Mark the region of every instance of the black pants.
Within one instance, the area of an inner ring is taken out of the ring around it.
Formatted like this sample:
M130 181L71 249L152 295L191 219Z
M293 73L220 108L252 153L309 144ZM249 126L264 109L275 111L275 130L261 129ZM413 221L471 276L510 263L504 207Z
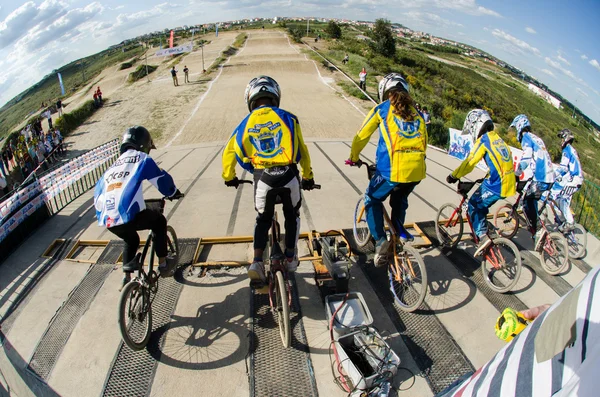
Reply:
M287 250L295 252L300 226L299 210L301 206L301 199L299 177L297 168L295 164L287 167L275 167L265 170L254 170L255 208L258 213L256 220L254 236L254 249L258 249L265 250L267 243L269 230L271 226L278 196L283 207L283 211L285 219L285 245Z
M126 264L130 262L134 259L140 244L140 239L137 230L152 230L153 234L154 249L158 257L166 257L167 253L167 221L163 214L157 211L152 211L147 209L138 213L133 220L125 224L109 228L107 229L126 242L123 253L123 263Z

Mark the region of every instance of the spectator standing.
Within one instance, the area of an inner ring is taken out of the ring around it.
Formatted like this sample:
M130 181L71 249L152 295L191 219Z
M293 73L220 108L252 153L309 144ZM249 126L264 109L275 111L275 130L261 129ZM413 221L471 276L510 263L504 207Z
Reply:
M98 98L100 106L102 106L103 103L102 92L99 86L97 88L96 94L97 93Z
M9 149L4 149L1 154L1 161L3 162L4 168L8 174L9 170L10 172L10 165L7 150Z
M46 115L48 122L49 129L51 129L53 128L52 119L52 115L50 110L49 109L46 111Z
M56 103L57 113L58 111L58 117L62 117L62 102L60 98L59 98Z
M3 176L7 176L8 174L8 170L7 166L5 169L5 163L3 160L3 152L2 155L0 159L0 177Z
M56 146L58 146L58 150L60 154L64 154L63 142L63 138L61 132L57 129L55 129L55 138L58 142Z
M186 65L185 67L184 65L183 73L184 72L185 79L185 83L189 83L189 75L188 77L189 70Z
M365 68L363 67L361 72L359 74L359 87L364 91L366 91L366 83L367 73Z
M9 192L7 181L3 176L0 176L0 198L8 194Z
M96 109L99 108L100 105L99 102L97 91L93 94L94 105Z
M171 70L171 74L173 79L174 86L178 86L177 72L178 72L175 68L175 66L173 66Z
M423 107L422 115L425 122L428 134L429 136L431 124L431 116L429 112L427 107Z
M349 59L349 55L346 53L342 61L342 62L344 65L348 63Z

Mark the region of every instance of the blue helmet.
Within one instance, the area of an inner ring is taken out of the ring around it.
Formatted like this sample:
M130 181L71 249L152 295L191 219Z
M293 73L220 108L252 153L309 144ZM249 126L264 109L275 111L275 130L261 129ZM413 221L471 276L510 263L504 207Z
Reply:
M531 130L531 126L529 121L526 115L522 114L516 116L512 122L510 126L511 127L515 127L517 134L518 141L521 142L524 132L529 131Z

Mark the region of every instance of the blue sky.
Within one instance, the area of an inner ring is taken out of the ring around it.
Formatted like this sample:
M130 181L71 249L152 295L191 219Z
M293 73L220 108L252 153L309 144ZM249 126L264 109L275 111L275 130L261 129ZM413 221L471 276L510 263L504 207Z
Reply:
M283 0L176 0L171 1L131 0L126 2L113 0L34 0L27 2L0 0L0 50L4 53L0 60L0 106L56 68L75 59L95 53L121 41L144 33L171 27L243 18L283 16L309 16L372 20L384 17L412 28L473 45L526 71L574 103L590 117L600 124L600 28L598 22L600 15L600 0L549 1L429 0L311 0L307 1Z

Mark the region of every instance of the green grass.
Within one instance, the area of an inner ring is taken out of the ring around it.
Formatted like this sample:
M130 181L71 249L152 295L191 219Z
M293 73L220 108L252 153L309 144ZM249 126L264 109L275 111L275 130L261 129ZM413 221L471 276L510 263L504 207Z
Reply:
M158 67L159 66L151 65L146 65L142 64L137 67L135 71L129 74L128 78L128 82L132 83L133 82L137 81L145 77L155 71ZM146 72L147 69L147 74Z
M236 54L238 51L244 44L247 38L248 37L246 33L240 33L236 38L233 44L223 51L219 57L214 60L207 70L207 75L219 68L222 64L226 62L228 58Z
M62 96L56 73L52 72L35 84L11 100L0 109L0 136L5 136L11 132L20 124L32 114L40 110L40 102L52 103ZM121 48L109 49L73 62L72 62L56 70L61 73L67 96L86 86L91 82L106 68L118 64L142 54L144 50L141 46L133 45L125 48L125 53Z
M130 68L133 66L133 62L124 62L119 66L119 70L122 70Z

